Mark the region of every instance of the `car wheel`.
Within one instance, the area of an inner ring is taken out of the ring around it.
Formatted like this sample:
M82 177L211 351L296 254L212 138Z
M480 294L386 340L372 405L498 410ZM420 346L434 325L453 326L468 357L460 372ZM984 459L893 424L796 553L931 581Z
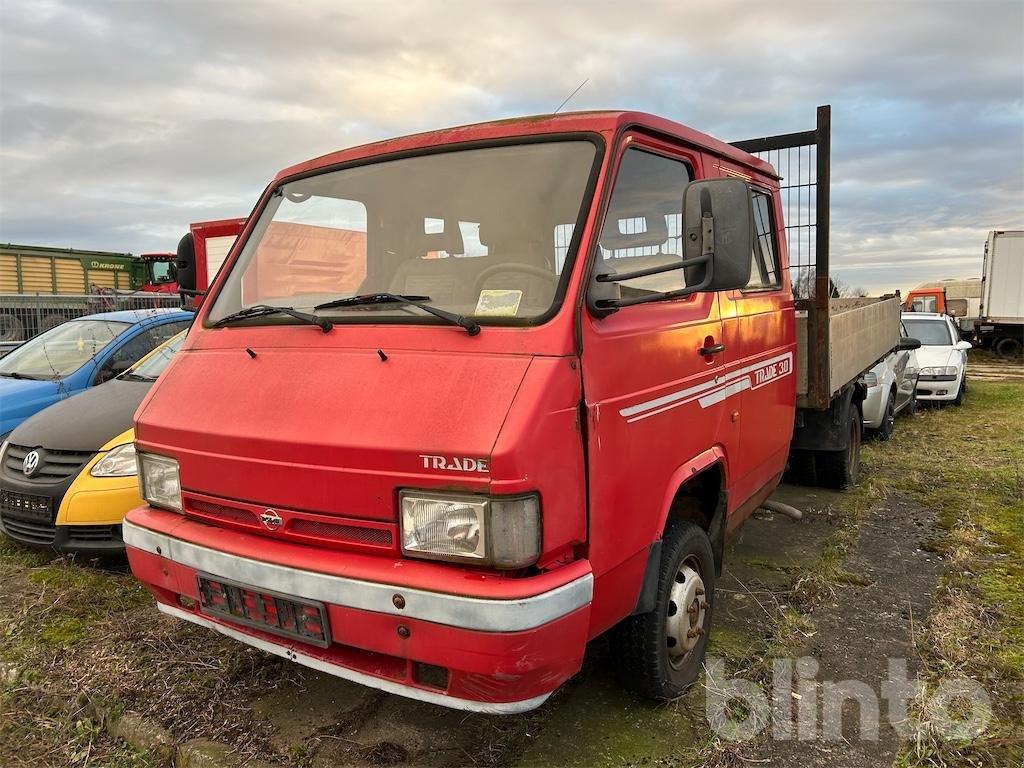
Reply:
M710 540L704 530L689 521L674 518L669 520L663 538L655 609L650 612L629 617L614 630L611 638L617 676L623 685L646 697L661 700L671 700L683 694L700 673L709 638L714 602L715 564Z
M880 440L885 441L889 439L894 431L895 421L895 397L891 392L886 403L885 409L882 421L875 434Z
M903 412L910 417L917 415L920 405L915 392L911 397Z
M852 403L849 409L847 426L848 434L848 443L846 450L832 451L821 451L817 453L816 466L818 483L822 487L837 489L844 489L856 483L859 476L859 456L862 428L862 418L858 407Z

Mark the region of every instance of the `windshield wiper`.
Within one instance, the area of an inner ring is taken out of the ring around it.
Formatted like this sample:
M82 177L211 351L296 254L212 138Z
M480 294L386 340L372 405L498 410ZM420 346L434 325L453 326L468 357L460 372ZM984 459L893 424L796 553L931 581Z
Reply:
M454 325L464 328L471 337L480 333L480 326L471 319L425 303L431 297L416 295L402 295L384 292L353 296L324 303L315 306L314 310L328 309L382 303L396 303L419 307L425 311Z
M24 374L16 372L11 372L9 373L0 373L0 376L14 379L25 380L44 380L44 377Z
M126 381L151 382L155 381L157 377L145 376L131 372L127 372L117 377L119 380Z
M304 322L319 327L325 334L333 328L333 323L316 315L298 311L291 307L285 307L257 304L227 315L211 325L215 327L221 326L233 321L273 314L285 314Z

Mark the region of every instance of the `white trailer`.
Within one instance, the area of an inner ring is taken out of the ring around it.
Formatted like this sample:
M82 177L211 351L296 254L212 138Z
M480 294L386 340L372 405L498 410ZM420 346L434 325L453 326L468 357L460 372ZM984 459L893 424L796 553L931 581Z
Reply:
M990 231L985 247L982 283L982 295L978 321L976 327L977 340L985 346L990 346L1000 356L1009 358L1019 356L1024 345L1024 231Z

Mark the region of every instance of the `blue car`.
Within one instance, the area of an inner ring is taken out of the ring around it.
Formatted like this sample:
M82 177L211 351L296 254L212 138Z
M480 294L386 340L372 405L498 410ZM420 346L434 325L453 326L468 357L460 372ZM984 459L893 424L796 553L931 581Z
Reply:
M0 441L24 420L52 404L114 377L128 368L155 348L189 326L194 316L192 312L167 308L110 312L91 315L65 322L21 345L0 360Z

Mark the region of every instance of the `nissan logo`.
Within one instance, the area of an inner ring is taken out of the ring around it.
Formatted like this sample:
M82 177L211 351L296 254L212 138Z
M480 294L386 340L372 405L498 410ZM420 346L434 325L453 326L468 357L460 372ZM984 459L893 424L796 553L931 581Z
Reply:
M33 450L26 455L23 461L23 472L26 477L33 477L38 471L40 467L40 456L38 450Z
M274 509L266 509L260 516L261 523L268 529L272 531L279 529L283 522L282 518Z

